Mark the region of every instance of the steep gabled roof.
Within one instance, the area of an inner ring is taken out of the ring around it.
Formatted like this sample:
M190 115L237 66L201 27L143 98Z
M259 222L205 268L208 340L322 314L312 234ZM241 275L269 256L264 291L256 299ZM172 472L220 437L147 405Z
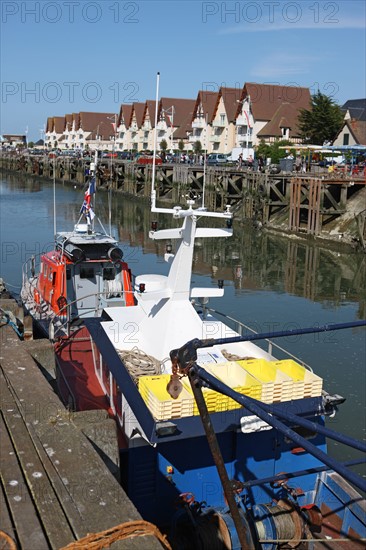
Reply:
M236 88L221 87L219 93L223 100L224 105L228 121L230 123L235 121L237 117L238 109L242 92L242 89Z
M134 102L133 104L132 111L135 115L137 126L139 128L141 128L143 122L143 118L145 109L145 103L139 102Z
M72 125L73 115L71 114L66 114L65 117L65 130L72 130Z
M86 132L92 132L88 139L94 139L99 136L103 139L108 139L115 134L114 126L115 114L113 113L104 113L84 112L80 112L80 118L79 116L80 123L79 128Z
M351 119L355 119L361 121L366 121L366 99L355 99L353 100L348 100L341 108L342 112L346 113L349 112Z
M55 117L48 117L47 119L46 128L46 132L53 132L53 124L54 126L53 119Z
M148 112L151 126L151 128L155 128L155 120L156 102L153 100L147 100L146 99L144 116L143 123L145 119Z
M61 134L64 132L65 126L65 117L54 117L54 129L57 134Z
M258 137L283 137L282 128L290 128L290 137L300 137L299 134L300 134L297 123L299 112L295 105L288 103L282 103L274 114L272 118L258 133Z
M133 105L131 104L122 104L120 110L120 112L118 122L118 126L124 121L126 128L129 128L131 121Z
M165 115L167 122L168 126L173 123L174 128L178 128L182 125L187 123L187 118L192 119L195 103L195 99L173 98L161 98L159 104L159 109L158 113L161 114L162 110L169 111ZM172 116L172 106L174 114Z
M193 112L192 120L197 117L197 113L200 106L202 106L203 111L205 117L207 113L207 119L208 123L212 123L215 115L219 99L219 92L201 90L198 93Z
M270 121L273 117L279 107L283 103L288 103L294 106L297 110L304 109L309 109L311 104L311 98L309 88L290 86L285 86L250 83L245 83L241 97L241 101L250 95L250 103L251 111L255 120Z
M362 145L366 145L366 120L357 120L353 119L355 120L348 120L347 119L346 124L353 136L357 144Z

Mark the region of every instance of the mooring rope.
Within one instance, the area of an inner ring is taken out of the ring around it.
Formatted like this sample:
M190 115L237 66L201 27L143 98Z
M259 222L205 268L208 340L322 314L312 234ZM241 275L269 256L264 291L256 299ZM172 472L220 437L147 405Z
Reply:
M136 384L139 377L145 375L156 375L161 374L161 365L160 361L153 357L147 354L143 351L136 347L135 347L130 350L126 350L118 351L120 357L124 363L129 373L133 379Z
M137 520L120 524L112 528L96 533L89 534L85 537L69 544L65 547L64 547L59 550L81 550L87 548L90 550L101 550L105 548L109 548L114 542L128 538L131 538L141 536L155 536L166 550L172 550L172 549L167 539L154 524L148 522L143 520Z

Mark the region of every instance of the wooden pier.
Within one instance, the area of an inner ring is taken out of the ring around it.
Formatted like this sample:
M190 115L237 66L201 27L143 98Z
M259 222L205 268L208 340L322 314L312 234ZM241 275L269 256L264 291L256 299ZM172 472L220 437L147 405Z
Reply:
M329 222L339 217L346 212L348 202L352 196L366 186L364 174L355 174L351 176L341 172L337 175L328 173L322 169L314 167L315 172L303 174L281 172L280 174L262 173L234 167L207 167L206 171L205 190L203 189L204 177L203 165L167 164L156 166L156 182L157 200L171 204L182 204L188 195L201 199L204 193L206 208L214 210L221 210L229 204L238 220L250 219L267 226L280 224L288 230L315 236L320 235ZM83 185L88 181L91 160L60 157L53 159L46 157L2 156L0 158L0 165L2 169L51 179L55 176L57 182L67 182ZM111 159L100 159L97 169L97 184L100 189L111 189L148 200L151 193L152 165L140 165L134 162ZM365 216L359 212L360 219L355 220L365 241Z
M107 548L115 540L111 548L151 550L169 546L162 546L156 537L162 537L156 527L142 521L141 517L115 478L108 469L91 442L77 426L74 415L84 415L66 410L28 351L26 342L20 341L10 326L6 325L0 328L1 347L0 358L1 408L0 425L1 434L0 539L1 548L32 550L75 548L87 548L93 540L100 541L92 548ZM104 411L88 411L83 422L104 423L104 430L109 430L112 438L116 431L114 421L105 417ZM76 545L77 541L89 535L88 543ZM36 355L37 341L33 341L33 355Z

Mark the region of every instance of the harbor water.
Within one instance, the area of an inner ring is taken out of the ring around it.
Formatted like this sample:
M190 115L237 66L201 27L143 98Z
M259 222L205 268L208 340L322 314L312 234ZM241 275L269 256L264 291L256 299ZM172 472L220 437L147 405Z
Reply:
M216 286L219 280L224 280L225 296L220 299L212 299L208 306L237 319L259 332L269 332L355 321L366 318L366 256L363 252L341 247L328 249L326 244L314 241L306 242L261 231L249 226L240 226L234 220L234 236L228 239L197 240L194 257L193 286ZM334 418L327 420L328 426L359 439L364 439L366 434L365 405L366 383L366 328L358 328L341 331L282 338L277 342L312 367L315 373L324 378L324 387L328 392L342 395L346 400ZM27 176L3 175L0 180L0 223L1 255L0 274L10 291L20 292L22 265L29 257L54 248L54 193L52 184ZM119 239L127 262L135 275L147 273L167 274L168 266L164 261L165 243L148 240L148 232L153 218L148 204L116 194L110 197L104 192L96 195L95 211L107 231L111 225L112 234ZM68 185L56 184L56 231L69 231L78 220L84 190ZM329 448L332 455L343 460L358 458L360 453L330 441ZM171 221L158 217L159 229ZM230 330L227 334L212 334L213 338L232 335ZM111 222L109 218L108 201L111 200ZM358 472L365 474L365 468L357 467Z

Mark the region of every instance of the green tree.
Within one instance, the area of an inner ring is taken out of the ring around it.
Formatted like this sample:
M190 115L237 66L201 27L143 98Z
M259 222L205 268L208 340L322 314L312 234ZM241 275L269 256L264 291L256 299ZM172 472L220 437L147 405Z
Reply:
M193 149L195 154L198 155L202 152L202 145L200 141L198 139L194 144Z
M29 142L28 143L28 148L33 148L34 147L34 143L35 142L31 141Z
M339 107L332 98L325 95L319 91L311 97L311 102L310 109L302 109L299 114L298 121L300 132L304 143L311 143L315 145L322 145L326 142L333 141L341 128L343 123L343 115Z
M182 139L178 142L178 148L181 154L184 150L184 143Z
M270 144L266 144L263 138L260 143L256 149L256 157L262 156L264 158L271 158L271 163L278 164L280 159L287 157L290 151L295 157L295 150L291 150L291 142L287 140L279 140L274 142ZM287 148L279 148L287 146Z
M166 151L168 147L168 144L166 140L164 139L162 139L160 143L160 150L165 154Z

